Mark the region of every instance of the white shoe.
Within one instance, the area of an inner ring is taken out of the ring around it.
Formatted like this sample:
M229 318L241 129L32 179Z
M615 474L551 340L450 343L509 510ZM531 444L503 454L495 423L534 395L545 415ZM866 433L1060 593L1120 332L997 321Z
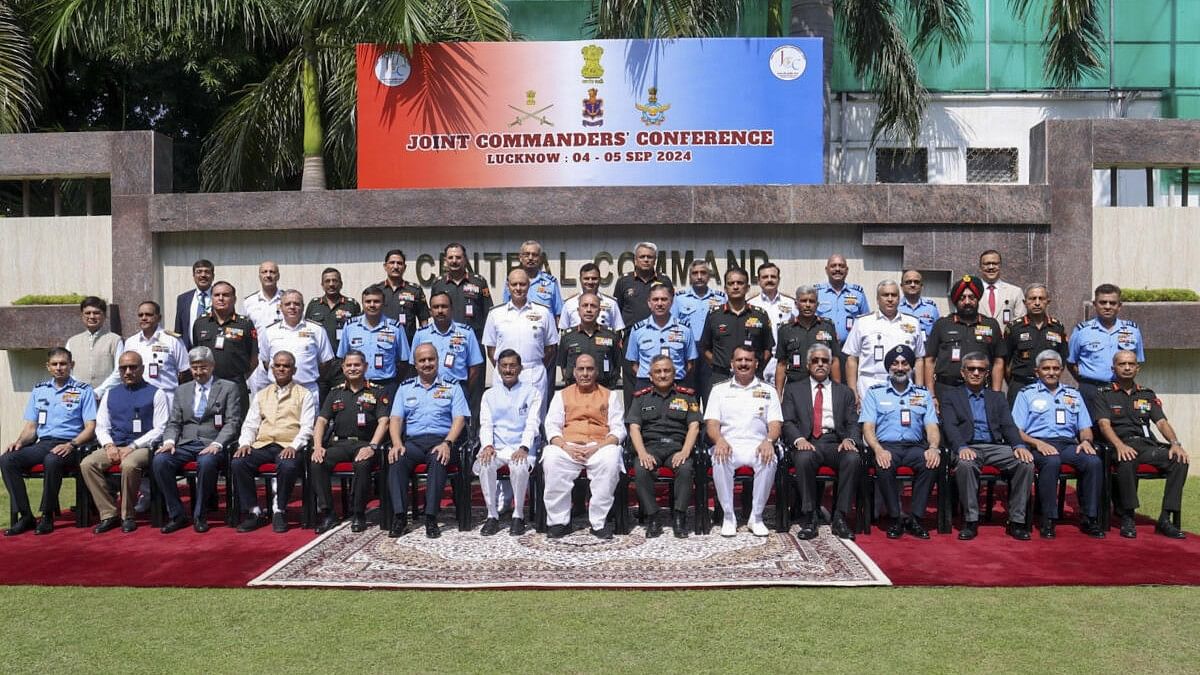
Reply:
M721 527L720 535L724 537L735 537L737 530L736 519L725 518Z
M752 521L748 524L753 535L760 537L765 537L769 535L769 530L762 521Z

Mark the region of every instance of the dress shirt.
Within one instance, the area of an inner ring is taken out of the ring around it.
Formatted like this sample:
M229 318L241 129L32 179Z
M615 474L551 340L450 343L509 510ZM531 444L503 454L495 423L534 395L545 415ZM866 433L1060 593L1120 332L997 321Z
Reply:
M301 409L299 430L294 438L287 446L297 450L302 449L312 437L317 411L317 396L294 380L286 387L279 387L272 383L275 395L281 399L286 395L299 395L305 397ZM249 411L245 419L238 442L239 446L249 446L255 442L262 418L257 395L250 397Z
M169 397L160 389L156 389L153 399L154 408L151 428L135 439L130 445L139 448L148 448L158 441L162 436L169 417L170 405ZM114 443L112 436L112 427L109 409L110 398L105 397L99 405L96 417L96 436L101 447Z
M626 428L624 422L623 392L618 389L609 390L607 410L608 434L616 438L618 444L623 442L626 436ZM550 403L544 425L547 441L562 435L566 419L563 395L564 390L557 391Z
M539 431L542 394L537 388L519 381L510 389L502 383L492 387L482 395L480 417L480 447L512 448L523 447L532 455L536 452L535 441Z

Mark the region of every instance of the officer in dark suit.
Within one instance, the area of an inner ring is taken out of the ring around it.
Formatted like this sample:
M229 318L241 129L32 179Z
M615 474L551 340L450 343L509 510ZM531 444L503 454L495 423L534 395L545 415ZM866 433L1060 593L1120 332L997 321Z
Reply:
M1183 488L1187 477L1189 457L1163 412L1161 402L1152 390L1136 384L1135 379L1140 369L1136 353L1128 350L1118 350L1113 357L1114 382L1099 391L1093 415L1104 438L1116 448L1117 508L1121 519L1120 534L1127 539L1136 537L1134 514L1139 505L1137 494L1137 468L1139 464L1149 464L1166 473L1166 482L1160 515L1155 528L1156 532L1177 540L1186 536L1173 521L1172 515L1178 516L1181 506ZM1168 444L1159 443L1150 431L1153 424L1166 439Z
M192 274L195 288L177 296L174 332L180 337L186 348L190 349L194 345L191 341L192 328L195 321L206 314L211 310L212 302L211 291L215 276L214 264L206 259L199 259L192 265Z
M671 468L674 474L673 530L677 538L687 538L687 510L692 494L694 477L692 455L700 430L701 415L699 401L694 390L676 385L674 364L669 356L659 355L651 359L649 376L653 386L638 390L624 420L629 426L629 436L637 457L635 480L640 508L646 523L646 537L653 538L662 534L662 525L657 516L659 509L655 496L654 481L660 467Z
M958 538L966 541L976 537L979 517L978 492L981 467L989 464L1000 470L1008 482L1008 534L1018 540L1030 540L1026 510L1034 475L1033 457L1016 426L1003 394L987 389L984 385L991 364L982 352L971 352L963 357L961 371L965 386L947 391L940 402L944 435L952 457L956 458L955 477L964 515Z
M180 386L172 402L170 414L163 435L163 442L151 460L152 474L165 499L169 520L161 530L164 535L181 529L189 523L179 496L176 477L179 468L190 462L197 462L199 496L193 505L194 529L200 533L208 531L207 515L207 498L215 493L218 473L225 461L224 447L236 438L243 418L238 388L230 381L213 378L214 358L211 348L195 347L188 353L193 380Z
M807 540L816 537L820 494L817 482L817 472L822 465L837 470L837 498L830 530L838 537L853 540L855 536L846 519L856 494L860 463L859 448L862 441L857 421L855 394L848 387L829 379L834 362L832 349L820 342L809 345L805 356L809 378L788 382L783 394L783 438L793 450L792 455L801 502L801 527L797 537Z
M323 404L315 424L313 449L310 465L310 474L318 515L317 534L323 533L336 526L338 521L333 509L330 472L337 463L353 461L354 477L351 510L351 531L360 533L366 529L365 509L370 486L371 472L376 453L387 434L391 402L384 389L365 380L366 358L360 350L349 350L342 359L343 383L333 388ZM331 432L326 444L326 432Z

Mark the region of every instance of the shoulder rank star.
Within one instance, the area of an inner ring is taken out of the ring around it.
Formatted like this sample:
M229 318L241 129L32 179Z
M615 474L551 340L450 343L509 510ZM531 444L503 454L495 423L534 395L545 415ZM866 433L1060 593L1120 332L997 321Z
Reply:
M658 91L656 87L650 87L648 90L648 99L645 104L635 103L635 108L642 113L641 120L647 126L656 125L661 125L665 120L665 112L671 107L670 104L659 103L657 96Z

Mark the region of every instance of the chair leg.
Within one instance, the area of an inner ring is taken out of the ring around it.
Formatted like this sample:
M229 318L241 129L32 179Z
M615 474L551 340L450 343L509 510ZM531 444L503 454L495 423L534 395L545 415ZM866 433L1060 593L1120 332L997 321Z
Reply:
M986 500L986 521L990 523L993 519L993 515L995 498L995 492L996 480L990 480L986 482L987 487Z
M454 489L454 497L457 513L458 527L459 531L469 531L471 527L470 488L471 482L468 473L460 468Z
M75 490L76 494L75 517L75 526L78 528L87 528L91 523L91 513L92 509L91 496L84 483L81 474L77 473L75 477Z
M1058 511L1060 519L1064 513L1067 481L1064 477L1059 482L1057 499L1058 503Z

